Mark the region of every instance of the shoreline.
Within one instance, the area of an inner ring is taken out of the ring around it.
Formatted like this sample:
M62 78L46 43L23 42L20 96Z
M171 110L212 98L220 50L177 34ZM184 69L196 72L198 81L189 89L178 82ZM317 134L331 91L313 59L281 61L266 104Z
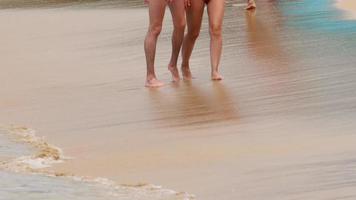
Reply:
M4 136L14 143L16 143L32 150L19 156L15 156L0 160L0 173L6 173L31 177L38 176L45 178L63 178L62 180L68 183L75 182L84 186L91 184L94 187L101 188L102 191L110 190L112 196L118 195L124 191L129 195L146 199L169 199L173 198L179 200L194 200L196 196L183 192L179 192L166 188L162 186L149 183L143 183L131 184L119 183L109 178L97 176L90 176L90 174L82 175L71 173L63 173L55 167L61 163L64 163L75 158L68 158L62 153L62 149L46 142L43 137L38 137L35 130L22 126L8 125L10 126L0 125L0 130Z
M327 34L304 34L304 29L290 25L291 22L303 24L311 19L318 19L324 16L311 13L304 17L284 18L283 9L268 1L262 2L257 14L246 15L239 7L227 7L224 33L226 40L222 62L225 78L223 82L211 82L209 78L209 30L205 22L192 59L193 73L199 77L190 82L182 82L178 85L171 84L159 89L149 90L143 87L145 64L142 44L147 24L147 13L145 9L100 10L96 9L61 9L9 10L0 14L0 20L4 27L0 37L3 72L0 76L0 84L6 86L1 88L0 121L6 124L18 124L34 128L45 141L59 147L69 159L48 169L64 175L73 174L79 177L103 177L126 186L139 186L143 183L150 183L195 195L198 200L264 199L268 200L283 199L310 199L340 198L339 192L345 195L356 195L355 191L345 187L345 182L356 183L356 177L337 173L355 167L356 138L354 124L356 95L350 91L355 91L353 64L348 53L355 50L352 42L344 48L349 51L338 51L337 47L344 45L345 34L335 34L335 40L330 40ZM165 66L170 55L172 27L168 13L157 50L156 69L159 77L166 82L170 82L170 75ZM334 5L328 3L328 8L334 12ZM346 22L338 19L337 24Z

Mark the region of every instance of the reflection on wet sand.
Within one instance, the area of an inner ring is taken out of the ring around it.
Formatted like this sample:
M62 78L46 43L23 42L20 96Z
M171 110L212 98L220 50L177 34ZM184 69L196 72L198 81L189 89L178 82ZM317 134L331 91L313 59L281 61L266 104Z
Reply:
M265 66L286 67L288 59L287 55L285 54L283 49L280 45L279 39L276 34L277 28L275 24L268 23L271 21L263 20L263 17L260 18L256 17L256 10L252 10L250 11L246 11L245 17L246 19L246 26L248 47L252 54L251 56L256 57L258 61L262 61L261 66ZM270 17L274 17L273 11L271 11L271 14L267 15Z
M172 85L168 90L151 89L149 93L152 103L154 111L164 123L168 123L168 126L178 127L200 125L212 125L210 124L229 120L238 120L238 108L229 91L225 86L224 83L218 82L212 82L208 89L205 89L197 83L193 81L182 81L181 83Z
M147 182L197 195L197 200L294 200L355 199L356 177L354 176L356 143L355 127L356 77L354 62L355 43L351 40L356 26L351 22L335 21L324 0L306 1L259 1L256 13L245 13L244 8L231 5L246 5L244 0L230 0L227 4L224 32L225 41L222 69L226 79L220 83L212 82L206 78L209 74L209 45L208 26L204 24L200 39L192 57L192 69L197 78L190 82L182 82L178 85L170 84L163 88L148 90L142 86L145 62L142 47L147 17L146 9L138 9L142 1L131 7L131 3L122 4L118 0L106 5L118 3L119 9L99 9L84 5L84 9L31 9L1 12L0 17L3 26L0 49L4 53L0 67L5 73L0 74L0 83L9 87L1 87L1 105L0 122L25 124L37 129L55 145L63 148L66 155L76 158L62 164L68 173L86 176L107 177L121 183ZM170 36L171 32L170 19L168 14L157 53L157 72L160 77L170 79L166 66L171 46ZM332 31L341 28L337 33Z
M283 36L279 31L283 24L279 11L275 9L275 1L269 1L264 3L261 9L263 13L259 15L257 10L245 11L244 20L246 24L246 42L248 57L255 63L249 67L253 72L250 78L251 82L258 80L256 84L260 90L250 94L251 98L257 101L251 105L247 115L258 115L263 112L267 111L266 115L274 115L281 112L293 112L297 110L299 106L309 103L305 97L298 92L305 90L302 83L303 79L296 78L295 70L293 65L295 61L294 55L289 55L284 45Z

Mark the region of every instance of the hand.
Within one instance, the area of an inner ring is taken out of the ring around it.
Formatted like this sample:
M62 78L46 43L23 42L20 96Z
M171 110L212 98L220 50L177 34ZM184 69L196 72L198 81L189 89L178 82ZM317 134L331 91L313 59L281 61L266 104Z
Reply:
M185 9L186 8L187 8L191 6L191 0L184 0Z
M149 3L149 0L144 0L144 3L147 4Z

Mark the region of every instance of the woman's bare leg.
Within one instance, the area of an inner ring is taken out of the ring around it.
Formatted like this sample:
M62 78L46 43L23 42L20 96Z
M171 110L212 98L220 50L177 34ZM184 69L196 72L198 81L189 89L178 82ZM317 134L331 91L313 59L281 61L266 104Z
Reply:
M184 1L182 0L175 0L169 5L171 12L173 21L174 31L173 29L172 40L172 52L170 61L168 67L169 70L172 74L172 78L174 82L176 82L180 80L179 72L177 68L177 63L179 55L179 53L181 49L184 36L184 32L186 24L185 13Z
M195 43L195 42L199 35L201 27L205 4L203 0L192 0L191 2L191 6L187 8L186 13L187 23L188 27L188 31L184 38L182 50L182 72L184 80L188 80L192 79L192 75L191 75L189 62Z
M148 5L149 9L149 26L147 34L145 40L144 45L147 67L147 74L145 87L158 87L164 85L161 81L157 80L155 72L155 65L154 67L155 60L156 48L157 40L162 28L162 24L165 12L166 2L165 0L151 0L153 1L149 1Z
M219 67L222 51L222 29L224 13L225 1L223 0L210 0L209 5L208 3L209 25L210 35L211 39L210 43L211 63L211 76L212 80L222 80L222 76L219 73Z

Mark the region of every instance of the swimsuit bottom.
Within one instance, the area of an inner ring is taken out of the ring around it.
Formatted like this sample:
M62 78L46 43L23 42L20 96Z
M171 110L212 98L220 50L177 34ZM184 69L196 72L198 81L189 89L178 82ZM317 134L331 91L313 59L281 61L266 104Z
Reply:
M203 0L205 4L208 4L210 1L211 0Z

